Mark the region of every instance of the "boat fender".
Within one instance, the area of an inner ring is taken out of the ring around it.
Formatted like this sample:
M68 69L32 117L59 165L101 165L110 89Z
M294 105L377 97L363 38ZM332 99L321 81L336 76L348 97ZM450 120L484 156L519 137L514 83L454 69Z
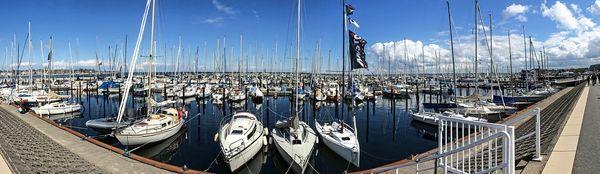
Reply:
M267 137L263 137L262 141L263 139L263 145L267 146L268 144Z
M315 144L319 144L319 138L316 138Z
M265 136L268 136L269 131L268 133L268 128L264 128L264 130L265 134L264 132Z
M218 142L219 133L215 133L214 137L213 141L214 139L214 142Z
M268 144L273 144L273 139L272 138L268 138Z

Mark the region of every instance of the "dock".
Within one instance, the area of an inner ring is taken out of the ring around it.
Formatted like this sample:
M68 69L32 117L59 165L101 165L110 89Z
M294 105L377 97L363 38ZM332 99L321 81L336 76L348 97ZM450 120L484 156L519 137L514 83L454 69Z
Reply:
M600 140L600 131L596 128L600 126L600 92L600 85L590 87L583 82L574 87L567 87L543 100L496 123L514 126L514 136L518 137L514 143L514 173L521 173L597 173L600 169L597 163L600 152L596 148ZM357 173L413 173L422 172L429 173L442 171L442 167L437 165L437 160L425 160L419 162L423 159L430 159L438 153L438 147L425 152L413 155L409 159L405 159L371 169L353 172ZM540 124L540 142L541 158L533 158L536 150L534 133L536 126L536 119L520 119L519 116L529 113L539 108ZM486 152L488 148L483 148L477 153L486 158L486 163L502 163L497 159L487 159ZM453 158L463 158L463 160L458 160L454 163L471 163L470 157L459 154ZM476 167L470 168L472 166L478 166L469 164L469 168L462 169L467 172L481 170ZM505 149L494 149L499 153Z
M9 105L1 104L0 109L0 148L3 160L0 163L0 173L7 173L5 169L9 169L9 173L122 173L128 173L132 174L141 173L172 173L172 172L138 161L94 144L46 122L40 118L31 114L21 114L17 112L15 107Z

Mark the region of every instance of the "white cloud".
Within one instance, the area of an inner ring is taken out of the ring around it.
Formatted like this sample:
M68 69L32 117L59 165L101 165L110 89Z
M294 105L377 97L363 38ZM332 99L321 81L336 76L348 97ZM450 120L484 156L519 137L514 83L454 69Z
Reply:
M202 19L202 23L215 24L221 24L223 22L224 18L222 17L216 17L212 18L207 18L203 20Z
M257 22L260 21L260 16L256 10L251 10Z
M588 18L580 14L576 17L567 6L559 1L557 1L549 9L544 2L541 7L542 15L545 17L547 17L556 22L559 28L574 31L580 32L589 30L595 27L597 25ZM576 10L578 9L573 9Z
M570 4L571 9L573 9L573 11L579 15L581 15L582 10L581 10L577 4Z
M588 11L593 14L600 15L600 0L596 0L592 5L587 8Z
M585 67L600 61L600 27L585 31L579 32L565 31L561 31L554 33L546 40L538 40L532 38L536 54L539 58L539 52L544 47L548 56L550 68ZM387 70L388 58L392 60L392 66L398 66L404 73L410 70L404 70L404 64L408 64L407 68L422 67L425 65L426 72L433 72L438 66L448 70L451 65L451 58L449 42L437 44L425 44L424 51L425 53L425 61L421 61L421 47L424 43L420 41L407 40L406 43L408 60L405 56L404 51L404 40L376 43L370 45L368 59L369 63L373 64L375 68L382 68L384 72ZM455 36L454 48L456 65L459 72L473 72L474 52L473 35L469 35ZM494 64L497 65L499 71L506 72L508 68L509 62L508 37L505 35L494 35L493 46ZM523 69L524 65L523 35L514 33L510 35L511 42L513 67L515 72ZM485 38L480 37L480 44L478 48L478 53L480 72L488 72L490 60L489 52L486 45ZM435 54L439 50L441 62L437 66ZM529 39L527 38L528 56L529 58ZM397 45L394 50L394 43ZM417 62L414 61L417 56Z
M229 15L233 15L238 13L240 12L236 10L232 7L224 4L218 0L212 0L212 4L214 5L217 10L225 13Z
M509 6L505 8L505 9L502 13L503 19L515 18L517 20L522 22L526 22L527 21L527 17L525 15L528 11L529 10L529 6L517 4L514 4L514 3Z

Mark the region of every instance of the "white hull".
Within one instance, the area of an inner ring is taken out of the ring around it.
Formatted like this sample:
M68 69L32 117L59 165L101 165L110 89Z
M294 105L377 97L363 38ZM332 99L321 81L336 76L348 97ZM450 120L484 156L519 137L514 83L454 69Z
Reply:
M80 110L81 110L81 106L75 106L77 107L73 107L59 108L47 109L33 108L34 112L39 115L47 115L62 114L76 112Z
M56 103L55 103L49 103L43 106L32 108L32 109L36 114L41 115L45 115L64 114L69 113L76 112L81 110L81 105L77 104Z
M183 124L183 120L182 120L177 123L177 125L168 129L157 132L149 133L143 133L133 135L115 134L115 137L124 145L139 145L157 142L164 140L172 136L178 132L181 128Z
M291 142L287 141L282 132L280 132L284 130L279 130L278 131L276 127L273 132L273 137L276 148L286 162L287 164L291 165L291 169L296 173L304 173L308 164L314 147L317 140L315 132L304 122L300 122L299 126L306 130L305 139L301 144L294 144Z
M324 130L323 126L317 122L315 122L316 131L318 132L324 144L332 150L337 154L347 161L351 162L354 166L359 166L360 162L360 149L358 145L359 144L354 134L355 133L348 129L344 129L345 133L340 134L350 138L346 141L335 138L330 134L334 133L330 130ZM334 132L338 134L340 132ZM327 127L331 128L329 125Z

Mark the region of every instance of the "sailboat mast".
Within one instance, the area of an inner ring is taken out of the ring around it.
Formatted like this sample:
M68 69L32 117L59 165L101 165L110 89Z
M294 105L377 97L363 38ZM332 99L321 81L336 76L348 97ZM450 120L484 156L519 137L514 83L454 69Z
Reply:
M133 79L133 73L135 69L135 63L137 62L137 58L139 54L139 51L142 39L143 36L150 4L152 0L147 0L146 5L144 13L141 24L140 25L138 36L132 57L131 65L129 68L127 79L125 82L125 91L128 91L130 90ZM123 97L122 98L119 107L119 109L116 122L120 123L123 117L126 105L126 103L130 93L129 92L125 92Z
M475 66L474 64L475 79L476 93L479 94L478 81L479 83L478 64L478 24L477 20L478 16L478 0L475 0L475 5L474 28L474 52Z
M508 42L509 58L509 66L510 78L509 78L511 90L510 91L511 95L512 93L514 89L513 89L514 87L512 83L513 83L513 76L512 59L512 55L511 44L510 33L510 29L508 32Z
M32 22L28 21L28 47L29 61L28 66L29 64L29 86L31 90L32 88L33 82L32 73L33 75L32 66L32 47L31 30L31 23Z
M346 33L347 29L346 18L347 20L346 5L345 0L342 0L342 4L343 18L342 20L343 26L342 30L343 28L342 36L343 34L342 45L342 66L343 64L342 71L342 100L344 99L345 95L346 88L345 87L345 70L346 66L345 62L346 56L346 49L345 51L346 45L345 47L346 39ZM342 121L343 119L344 111L344 107L342 107Z
M456 76L455 59L454 54L453 35L452 23L450 7L449 1L448 0L446 1L448 12L448 16L450 35L451 53L452 62L453 80L453 90L454 88L453 94L455 99L455 103L458 103L456 102L457 96L457 90L456 86L457 82ZM459 109L457 108L456 108L457 110Z
M298 0L297 3L298 3L297 8L297 36L296 34L297 40L296 39L297 48L296 53L295 72L295 78L296 84L294 85L295 87L295 101L294 105L295 111L292 126L295 130L297 130L299 122L298 111L299 113L298 102L299 102L298 95L299 75L298 66L299 68L300 54L300 43L301 13L301 0Z
M155 45L154 41L154 37L155 17L155 12L156 0L152 0L152 13L151 24L150 43L150 51L148 69L148 92L147 99L148 111L152 111L152 102L150 101L152 93L151 91L152 85L152 68L154 52L154 45Z

